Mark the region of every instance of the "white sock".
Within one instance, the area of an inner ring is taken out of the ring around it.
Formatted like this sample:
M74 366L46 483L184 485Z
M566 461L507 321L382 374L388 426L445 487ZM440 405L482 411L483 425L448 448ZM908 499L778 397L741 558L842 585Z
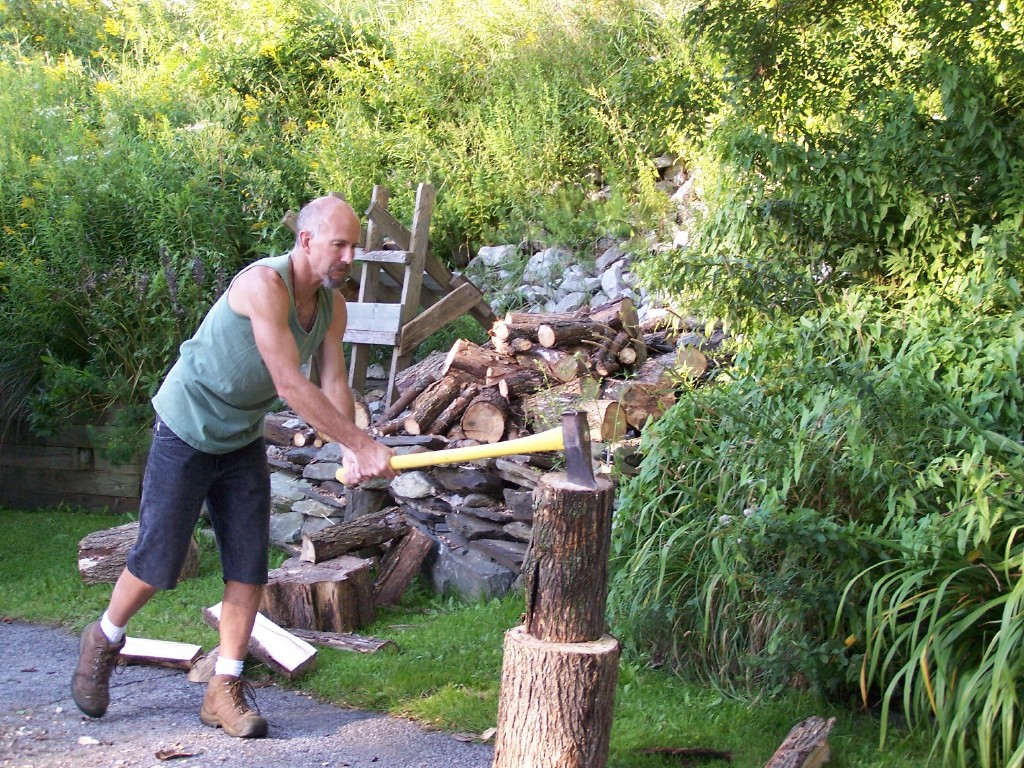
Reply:
M109 642L113 644L119 643L125 634L126 627L114 625L108 617L108 613L105 611L100 620L100 626L103 633Z
M235 677L240 677L242 673L244 664L244 660L234 660L218 656L215 666L214 675L229 675Z

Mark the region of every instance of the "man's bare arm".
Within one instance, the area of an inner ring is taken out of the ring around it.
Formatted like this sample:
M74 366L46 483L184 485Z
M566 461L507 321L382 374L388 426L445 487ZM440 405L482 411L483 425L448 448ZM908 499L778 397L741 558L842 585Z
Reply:
M250 319L257 347L269 371L279 396L305 421L338 442L342 447L347 479L352 485L374 477L393 477L389 462L393 451L375 441L355 425L350 413L346 414L337 406L345 407L344 394L338 395L336 383L328 387L339 400L335 402L306 378L300 369L299 353L288 325L290 302L288 291L279 275L269 268L255 267L240 274L229 289L229 303L234 310ZM323 345L336 344L340 356L345 315L333 323ZM322 372L322 379L334 378L336 372ZM329 359L326 364L336 366L336 362ZM350 398L346 381L344 388Z

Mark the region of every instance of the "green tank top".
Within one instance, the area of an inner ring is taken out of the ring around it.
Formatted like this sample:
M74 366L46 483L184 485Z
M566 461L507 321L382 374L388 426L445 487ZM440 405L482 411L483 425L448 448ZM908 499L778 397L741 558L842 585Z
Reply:
M212 307L193 337L181 344L179 357L151 402L158 415L178 437L198 450L214 454L222 454L244 447L262 435L265 415L278 398L269 372L257 348L250 320L230 309L226 291ZM333 295L330 289L321 286L318 293L317 309L312 328L308 333L299 324L289 265L289 256L263 258L246 267L263 266L275 269L287 285L290 301L288 323L299 351L300 363L308 362L325 337L333 315Z

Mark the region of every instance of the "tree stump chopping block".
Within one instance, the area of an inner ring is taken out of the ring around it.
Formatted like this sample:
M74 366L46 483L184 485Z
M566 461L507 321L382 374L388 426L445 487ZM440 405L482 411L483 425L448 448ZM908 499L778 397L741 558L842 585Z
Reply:
M607 477L597 477L597 490L586 490L570 482L565 473L546 474L541 480L536 493L537 503L533 524L532 545L523 569L526 591L525 631L539 640L560 643L589 642L601 638L605 631L605 613L614 485Z
M343 556L314 565L293 556L271 572L261 600L260 611L280 626L327 632L352 632L375 619L374 592L370 571L371 561L353 557Z
M539 640L526 632L523 626L506 632L493 768L604 768L607 764L619 652L619 642L609 635L585 643L555 643Z

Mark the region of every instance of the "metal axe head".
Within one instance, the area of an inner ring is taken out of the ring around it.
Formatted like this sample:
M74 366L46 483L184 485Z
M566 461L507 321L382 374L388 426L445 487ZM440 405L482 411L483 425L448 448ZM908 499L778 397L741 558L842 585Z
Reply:
M576 411L562 413L562 428L563 444L566 462L566 471L569 482L581 487L591 490L596 490L597 486L593 471L591 453L591 442L587 417L585 412Z

